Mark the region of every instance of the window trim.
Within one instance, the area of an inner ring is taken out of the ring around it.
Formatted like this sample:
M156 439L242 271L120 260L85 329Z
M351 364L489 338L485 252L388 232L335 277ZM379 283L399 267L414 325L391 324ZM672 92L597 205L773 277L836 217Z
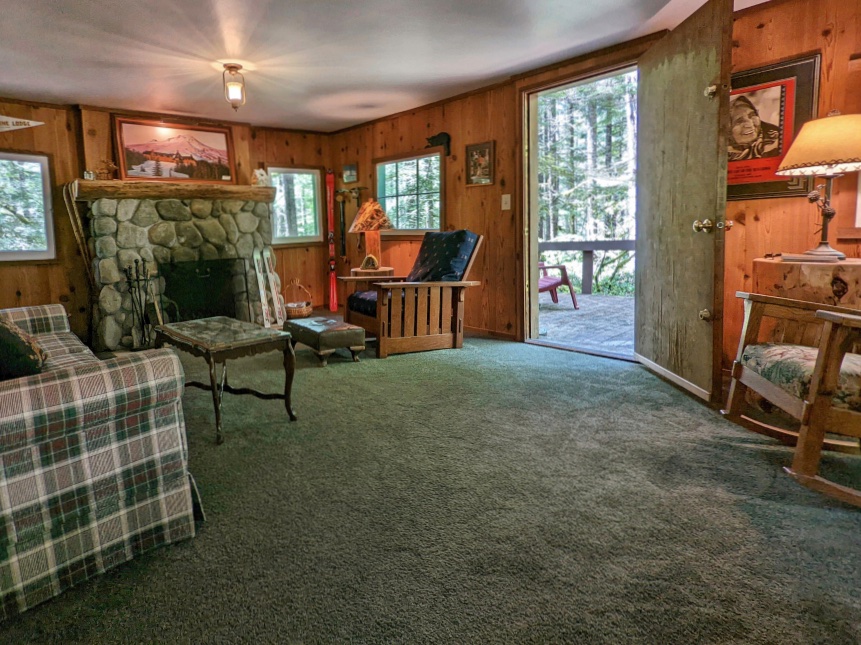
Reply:
M428 232L444 231L446 223L445 212L446 190L446 178L445 165L446 155L444 146L435 146L416 151L412 151L396 155L376 158L372 159L373 171L373 184L374 200L381 201L378 192L378 165L423 158L439 155L440 161L440 223L439 228L423 229L393 229L381 231L382 237L397 238L408 238L421 239Z
M1 160L36 162L40 164L41 168L44 212L44 226L46 238L46 250L8 251L0 251L0 262L45 261L57 260L54 210L53 203L52 159L50 155L45 153L14 150L0 149L0 156Z
M324 169L317 166L305 166L297 165L288 167L282 166L269 165L266 170L270 175L274 172L282 173L315 173L317 177L317 217L319 234L315 236L295 236L288 238L275 238L274 221L274 200L273 204L273 214L269 217L272 229L272 236L271 245L274 247L311 246L324 243L326 238L325 207L326 199L324 181Z

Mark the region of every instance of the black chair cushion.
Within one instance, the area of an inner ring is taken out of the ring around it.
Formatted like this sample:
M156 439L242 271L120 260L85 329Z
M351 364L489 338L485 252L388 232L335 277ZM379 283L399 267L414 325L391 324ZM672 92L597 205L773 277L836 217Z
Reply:
M45 359L43 351L32 337L11 321L0 319L0 380L4 380L41 373Z
M477 234L467 230L458 230L442 232L430 232L425 234L416 260L406 280L410 282L456 281L462 280L465 270L479 238Z

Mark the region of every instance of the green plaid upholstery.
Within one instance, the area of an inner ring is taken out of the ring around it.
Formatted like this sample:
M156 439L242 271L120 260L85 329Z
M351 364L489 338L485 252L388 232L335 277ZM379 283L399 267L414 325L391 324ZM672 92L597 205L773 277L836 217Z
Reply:
M69 338L63 338L63 327L68 330L65 314L50 306L1 311L0 316L12 317L19 326L47 336L49 369L39 374L0 382L0 620L5 619L155 547L192 537L195 533L181 397L185 378L175 353L166 349L125 354L105 362L97 359L67 331ZM26 309L33 311L33 319L27 318Z

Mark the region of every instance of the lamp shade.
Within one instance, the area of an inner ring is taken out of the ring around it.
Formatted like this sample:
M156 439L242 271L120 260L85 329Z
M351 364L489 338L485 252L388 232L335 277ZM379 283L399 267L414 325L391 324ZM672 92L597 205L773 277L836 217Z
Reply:
M372 231L386 230L394 228L391 222L379 203L375 200L369 198L360 208L349 230L350 233L356 233Z
M861 114L828 116L805 123L777 170L775 174L786 176L816 176L837 175L861 170Z

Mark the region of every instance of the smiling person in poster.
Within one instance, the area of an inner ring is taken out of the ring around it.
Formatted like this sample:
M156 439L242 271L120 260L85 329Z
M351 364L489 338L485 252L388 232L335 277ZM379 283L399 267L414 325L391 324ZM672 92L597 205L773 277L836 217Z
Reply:
M762 120L757 109L748 97L741 95L732 100L730 107L730 134L728 142L728 161L736 161L776 156L780 154L780 132L778 127Z

